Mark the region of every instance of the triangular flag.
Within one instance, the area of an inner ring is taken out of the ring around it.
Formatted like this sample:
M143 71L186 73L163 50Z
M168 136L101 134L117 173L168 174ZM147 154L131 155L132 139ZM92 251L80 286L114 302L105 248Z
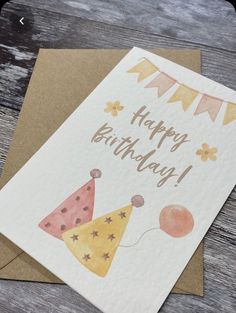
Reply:
M231 122L235 120L236 120L236 103L228 103L227 106L224 118L223 125L229 124Z
M203 95L200 101L194 114L195 115L197 115L204 112L208 112L209 115L212 121L214 122L221 107L223 102L224 101L217 98L207 95Z
M180 85L173 95L171 97L167 102L167 103L171 103L179 101L183 102L182 103L183 110L186 111L191 104L194 100L197 97L198 93L197 91L191 88L184 85Z
M143 205L143 198L140 196L134 196L131 204L120 209L116 210L94 220L66 232L61 236L72 253L86 268L100 276L104 277L107 273L111 265L117 249L124 233L132 211L133 206L139 206Z
M157 94L158 92L158 97L160 97L169 89L176 83L176 80L175 80L166 74L164 73L160 73L160 75L159 75L155 78L147 85L146 84L145 88L158 88Z
M52 212L39 223L39 227L51 235L61 240L61 236L65 231L88 222L92 219L94 204L95 184L94 179L100 177L102 173L97 169L91 170L92 179L72 194L66 199Z
M138 82L139 82L146 78L154 73L159 70L155 65L148 60L146 59L145 59L127 71L129 73L134 73L138 74Z

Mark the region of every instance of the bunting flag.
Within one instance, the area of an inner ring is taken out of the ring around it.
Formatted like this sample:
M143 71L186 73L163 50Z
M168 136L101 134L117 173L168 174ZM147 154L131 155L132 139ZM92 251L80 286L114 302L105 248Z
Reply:
M158 96L159 97L160 97L173 86L176 82L176 80L175 80L168 75L162 72L148 84L144 87L147 88L158 88L157 92Z
M199 93L195 90L191 88L184 85L180 85L178 88L168 101L167 103L172 103L174 102L181 101L182 103L183 110L186 111L194 100L198 94Z
M236 120L236 103L230 103L230 101L227 105L227 106L224 118L223 125L229 124L231 122L235 120Z
M183 110L186 111L195 99L200 92L193 89L183 84L182 84L172 77L165 73L160 71L158 67L148 60L144 58L144 60L137 64L127 71L127 73L133 73L138 74L137 82L139 82L158 71L161 73L144 87L146 88L157 88L157 96L160 97L164 94L173 86L177 83L179 87L166 103L181 102ZM236 103L234 103L221 99L205 94L204 93L200 100L194 113L194 116L198 115L205 112L209 114L211 120L214 122L221 108L224 101L227 102L226 112L224 116L223 125L226 125L236 120Z
M154 73L160 70L156 66L152 63L149 60L145 59L127 71L129 73L133 73L138 74L138 78L137 81L139 82L143 80Z
M201 99L194 114L195 115L202 114L200 113L208 112L209 115L212 121L214 122L223 103L223 100L207 95L204 94Z

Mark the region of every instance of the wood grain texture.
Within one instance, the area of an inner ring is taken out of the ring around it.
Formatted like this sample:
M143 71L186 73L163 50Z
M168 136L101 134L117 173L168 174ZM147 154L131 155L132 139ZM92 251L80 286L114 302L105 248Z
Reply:
M0 168L3 165L22 102L37 54L39 47L48 48L128 48L134 46L146 48L200 48L202 52L202 71L204 75L236 90L236 20L234 11L231 5L224 0L191 0L187 2L179 0L173 1L168 0L158 1L151 0L143 1L127 0L123 1L73 0L48 0L15 0L5 5L0 20L0 59L1 63L0 88ZM236 308L236 190L234 190L207 234L205 241L205 294L203 298L193 296L177 295L170 295L161 310L162 313L211 313L215 312L234 313ZM23 282L5 281L1 280L0 285L0 313L43 313L47 312L54 313L90 313L101 312L67 286ZM18 30L17 17L25 16L26 28Z
M7 154L11 140L13 135L17 120L19 112L0 106L0 174L1 174L3 167Z
M14 0L15 3L25 4L37 8L45 9L49 11L56 12L91 20L123 27L144 32L150 34L154 34L203 44L235 51L236 47L236 20L235 11L232 5L224 0L190 0L186 1L178 0L161 0L157 1L153 0L140 1L134 0L119 1L113 0L108 1L96 0L89 0L85 1L81 0L52 0L48 1L42 0L35 1L27 0Z
M189 42L181 41L156 35L149 34L92 21L82 19L77 17L60 14L39 9L29 8L25 6L14 4L10 2L5 8L0 19L0 26L2 30L0 34L0 45L2 58L0 84L9 87L0 94L0 103L5 106L19 110L21 105L37 54L39 47L44 48L129 48L135 46L146 48L200 48L202 51L202 74L231 88L235 88L236 76L236 62L235 64L236 53L222 49L214 48ZM15 30L13 21L15 21L16 17L24 16L26 21L28 21L28 27L27 31L23 33Z

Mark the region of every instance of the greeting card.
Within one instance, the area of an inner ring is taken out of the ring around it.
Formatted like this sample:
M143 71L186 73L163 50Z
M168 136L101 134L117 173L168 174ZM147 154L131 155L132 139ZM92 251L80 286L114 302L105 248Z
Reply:
M0 192L0 208L1 212L0 231L65 282L103 311L111 313L126 312L157 312L213 221L235 184L236 176L236 142L232 141L236 126L236 92L174 63L141 49L133 48L66 121Z

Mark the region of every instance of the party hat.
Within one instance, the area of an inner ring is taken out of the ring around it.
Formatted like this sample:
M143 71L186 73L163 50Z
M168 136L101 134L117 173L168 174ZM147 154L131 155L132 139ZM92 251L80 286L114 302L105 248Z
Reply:
M39 227L51 235L61 240L62 233L70 229L88 222L92 219L93 212L94 206L95 182L95 178L99 178L101 175L101 170L95 169L90 172L92 179L80 188L73 193L67 198L54 210L39 223Z
M109 213L93 220L79 227L77 227L63 233L62 238L72 253L86 268L100 276L105 276L107 273L111 265L117 249L124 233L130 217L133 207L141 207L144 203L142 196L137 195L131 198L131 204Z

